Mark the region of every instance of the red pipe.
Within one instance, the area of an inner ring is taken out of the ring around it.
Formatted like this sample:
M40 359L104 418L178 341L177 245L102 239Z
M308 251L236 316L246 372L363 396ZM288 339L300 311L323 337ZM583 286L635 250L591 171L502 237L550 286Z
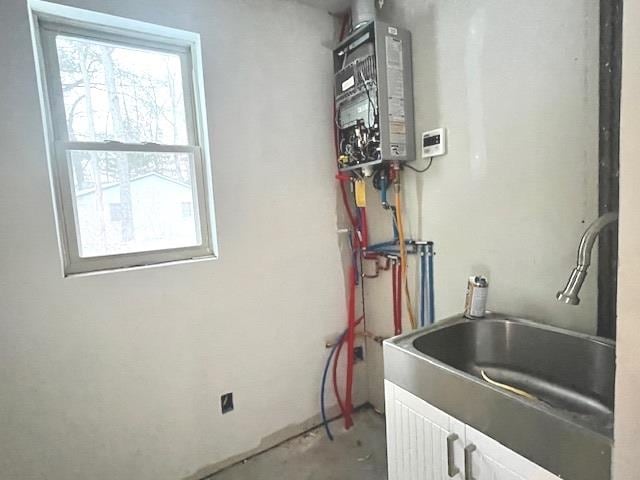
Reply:
M343 344L344 344L345 336L343 336L334 356L333 371L333 383L334 393L342 416L345 417L345 410L339 390L338 386L337 377L337 373L338 361Z
M366 207L359 207L360 214L362 239L362 246L365 250L368 246L368 227L367 220Z
M340 344L337 349L334 357L333 366L333 383L334 393L341 413L344 418L345 412L344 404L343 402L339 390L337 379L337 369L339 361L340 354L343 346L346 340L346 335L341 338ZM362 315L356 322L356 326L360 324L364 318Z

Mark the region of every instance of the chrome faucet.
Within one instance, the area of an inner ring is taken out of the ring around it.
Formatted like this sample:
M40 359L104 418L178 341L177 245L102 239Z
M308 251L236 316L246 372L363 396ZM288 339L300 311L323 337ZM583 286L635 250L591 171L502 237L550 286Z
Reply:
M556 296L558 301L571 305L577 305L581 302L578 294L587 275L588 269L591 263L591 252L596 239L602 229L618 220L618 212L610 212L604 214L594 221L586 230L582 236L578 250L576 267L574 268L564 289L558 292Z

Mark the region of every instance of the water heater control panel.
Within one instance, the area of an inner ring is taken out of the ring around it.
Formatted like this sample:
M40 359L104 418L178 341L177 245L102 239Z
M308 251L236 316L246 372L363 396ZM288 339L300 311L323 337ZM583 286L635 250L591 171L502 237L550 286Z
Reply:
M422 158L429 158L446 154L446 130L442 128L422 133Z

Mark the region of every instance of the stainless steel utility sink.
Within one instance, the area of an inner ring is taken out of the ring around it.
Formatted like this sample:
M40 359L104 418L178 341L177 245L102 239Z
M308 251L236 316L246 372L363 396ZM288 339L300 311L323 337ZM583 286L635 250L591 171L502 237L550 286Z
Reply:
M606 339L580 334L501 314L491 314L485 319L471 320L458 316L440 322L434 326L396 337L385 342L385 378L489 436L566 480L605 480L610 478L611 449L612 445L615 354L615 343ZM492 380L523 390L534 398L524 397L483 380L482 371Z

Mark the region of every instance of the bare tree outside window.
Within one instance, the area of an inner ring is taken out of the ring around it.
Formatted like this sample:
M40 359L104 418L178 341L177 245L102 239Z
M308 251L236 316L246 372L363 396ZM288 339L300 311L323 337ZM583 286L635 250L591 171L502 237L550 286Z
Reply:
M80 38L57 36L56 41L69 140L99 142L125 142L187 144L187 132L182 85L182 73L179 55L117 46ZM187 155L175 155L126 152L109 153L92 151L75 151L70 157L73 170L83 256L132 251L157 243L158 228L136 233L136 224L149 224L135 219L141 213L133 211L141 205L133 197L136 182L151 173L186 186L187 190L175 189L175 183L167 183L166 192L174 192L182 225L185 218L194 220L193 214L184 217L183 196L191 191L191 158ZM105 185L107 189L117 186L119 210L119 223L111 222L105 212L109 202L105 201ZM147 220L155 215L160 219L166 212L159 212L160 202L148 204L151 211L143 213ZM196 241L195 231L192 227L185 239L185 244L190 245ZM92 212L87 212L87 202L81 197L91 194ZM139 184L146 191L152 187L148 179ZM114 229L121 245L116 245ZM145 238L150 235L155 239Z

